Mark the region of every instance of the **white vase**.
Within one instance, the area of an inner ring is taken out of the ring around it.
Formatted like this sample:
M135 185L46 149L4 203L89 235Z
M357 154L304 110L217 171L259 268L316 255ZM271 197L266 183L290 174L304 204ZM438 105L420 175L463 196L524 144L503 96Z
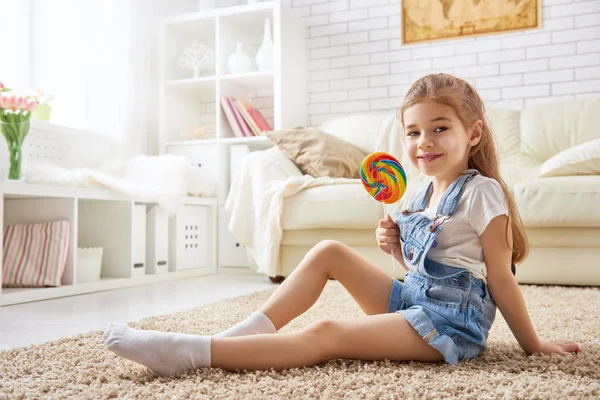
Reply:
M264 32L263 41L256 55L256 61L259 71L269 71L273 70L274 66L273 55L273 44L271 32L271 26L270 19L266 18L264 25Z
M251 61L250 57L246 55L243 51L243 46L242 42L237 42L237 50L229 56L227 65L228 69L231 74L237 74L246 73L251 71Z

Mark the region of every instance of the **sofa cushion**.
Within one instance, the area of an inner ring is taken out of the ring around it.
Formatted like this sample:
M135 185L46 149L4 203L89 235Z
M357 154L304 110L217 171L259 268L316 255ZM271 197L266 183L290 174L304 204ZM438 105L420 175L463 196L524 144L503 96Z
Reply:
M329 228L338 229L370 229L375 230L378 222L383 216L383 206L368 194L358 178L355 183L318 186L304 190L293 196L285 198L281 220L281 225L284 230ZM391 205L386 205L387 212L391 215L406 208L408 200L413 192L424 186L424 183L409 181L405 195L396 203Z
M514 188L517 183L523 181L535 179L539 177L539 171L542 164L539 160L529 157L527 157L516 154L505 158L499 165L502 178L503 178L511 192L514 192Z
M598 128L600 124L600 99L591 99L562 103L557 103L544 105L521 111L521 152L525 155L544 161L566 149L598 138Z
M351 143L337 137L315 129L292 129L266 132L266 136L291 160L295 163L302 173L310 175L316 178L326 176L336 178L360 178L360 166L366 155L359 149Z
M301 229L334 228L345 229L370 228L375 229L378 222L383 216L383 206L370 196L357 178L356 184L345 184L318 186L304 190L295 195L285 199L281 220L282 229Z
M499 157L502 161L509 157L519 154L521 143L520 122L521 114L521 110L505 109L495 109L489 108L486 115L494 136Z
M600 175L600 138L599 138L562 151L545 161L541 167L540 172L540 176L545 177L579 175Z
M541 178L520 182L515 185L515 198L525 227L600 227L600 182L600 176L571 176L564 177Z

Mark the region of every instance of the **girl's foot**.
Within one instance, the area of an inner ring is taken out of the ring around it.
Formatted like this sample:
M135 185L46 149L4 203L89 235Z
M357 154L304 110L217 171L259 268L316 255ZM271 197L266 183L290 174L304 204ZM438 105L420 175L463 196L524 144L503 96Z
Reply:
M144 330L137 330L121 324L111 324L105 331L103 336L106 345L109 350L122 357L143 365L160 375L169 375L182 373L189 370L206 367L210 367L210 348L211 336L191 335Z

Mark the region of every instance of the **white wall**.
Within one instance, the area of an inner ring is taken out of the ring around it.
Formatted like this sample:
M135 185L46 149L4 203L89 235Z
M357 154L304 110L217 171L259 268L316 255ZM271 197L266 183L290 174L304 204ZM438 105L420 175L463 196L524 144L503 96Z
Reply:
M305 18L310 27L308 32L309 60L309 123L314 125L333 115L358 112L381 112L396 109L411 83L427 73L447 72L462 77L475 85L487 104L521 109L543 103L600 96L600 0L542 0L542 28L528 31L401 46L401 13L400 0L288 0L284 2Z

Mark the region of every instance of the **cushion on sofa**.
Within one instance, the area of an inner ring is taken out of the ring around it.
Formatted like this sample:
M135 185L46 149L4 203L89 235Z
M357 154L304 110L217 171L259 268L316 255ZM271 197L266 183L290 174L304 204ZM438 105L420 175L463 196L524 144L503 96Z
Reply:
M600 99L591 99L544 105L529 109L523 110L521 114L521 153L544 161L564 150L598 138L598 128L600 124Z
M555 155L544 162L540 170L540 176L544 177L578 175L600 175L600 138L565 150Z
M591 176L577 176L542 178L520 182L515 185L515 198L525 227L600 227L600 221L600 176L589 175Z
M520 110L506 109L497 109L489 108L486 116L492 130L500 160L504 160L512 156L519 155L521 143L520 124L521 113Z
M279 149L283 153L298 166L302 173L317 177L328 176L334 178L359 178L360 166L366 155L359 149L351 143L339 138L316 129L292 129L266 132L266 135Z

